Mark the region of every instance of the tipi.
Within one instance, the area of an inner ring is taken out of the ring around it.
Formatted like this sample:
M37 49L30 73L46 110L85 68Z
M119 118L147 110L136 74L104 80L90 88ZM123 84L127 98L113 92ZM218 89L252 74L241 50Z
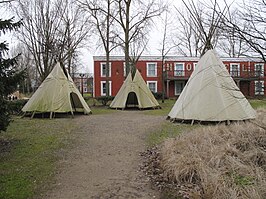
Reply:
M116 108L122 109L132 107L138 107L139 109L152 108L158 108L159 104L155 98L146 84L138 70L137 69L134 78L132 78L132 76L131 71L128 75L124 82L119 91L110 105L110 108Z
M237 86L224 65L214 50L208 50L201 58L198 63L196 68L193 72L179 97L167 117L174 120L190 120L193 122L194 120L203 121L220 121L241 120L254 119L257 115L247 100Z
M50 117L51 119L54 113L64 113L69 112L73 115L74 112L82 112L85 114L91 113L91 111L84 99L81 95L79 91L76 87L72 79L67 72L62 69L59 62L58 62L50 73L22 109L23 113L28 113L28 112L32 113L33 118L35 113L50 113Z

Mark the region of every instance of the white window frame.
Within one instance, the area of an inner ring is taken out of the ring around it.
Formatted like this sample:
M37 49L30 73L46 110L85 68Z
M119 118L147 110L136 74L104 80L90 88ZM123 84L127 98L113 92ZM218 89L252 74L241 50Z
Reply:
M146 69L147 77L157 77L157 63L155 62L147 62L146 65ZM152 64L156 65L155 66L155 74L151 74L153 75L149 74L149 66Z
M233 77L239 77L240 75L240 63L230 63L230 75ZM237 71L237 75L235 75L235 73L236 71L234 71L232 70L233 66L237 66Z
M264 75L264 63L257 63L254 65L255 71L256 73L257 71L257 66L263 66L261 68L262 70L260 74L260 77L263 77Z
M255 95L264 95L265 94L264 81L255 81ZM256 84L260 83L259 82L262 84L262 89L261 90L257 90L257 88Z
M193 63L193 72L197 66L198 63Z
M126 64L127 63L123 62L123 76L126 77Z
M147 85L150 90L149 84L151 83L155 83L155 91L151 91L157 93L158 88L157 87L157 81L147 81Z
M103 93L103 84L107 82L105 81L101 81L101 96L106 96L106 93ZM109 81L109 94L111 97L112 93L112 81Z
M183 81L175 81L174 84L174 91L176 96L179 95L180 95L183 90L185 86L185 82ZM176 84L178 83L182 83L183 84L183 88L181 92L179 93L176 92Z
M185 63L181 62L178 62L174 63L174 76L181 76L179 77L185 76ZM178 71L177 69L177 65L182 65L182 71Z
M103 66L106 65L106 62L101 62L100 65L100 69L101 77L106 77L106 74L103 74ZM111 72L112 74L111 67L111 61L109 64L109 77L111 77Z

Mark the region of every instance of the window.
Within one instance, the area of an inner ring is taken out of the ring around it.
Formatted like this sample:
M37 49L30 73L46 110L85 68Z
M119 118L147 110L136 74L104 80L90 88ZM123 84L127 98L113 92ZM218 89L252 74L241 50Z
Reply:
M174 76L184 76L184 63L175 63L174 68Z
M256 76L264 76L264 64L262 63L257 63L259 64L255 64L255 72Z
M106 86L106 84L107 86L106 81L101 81L101 96L106 96L106 92L107 92L106 88L108 88ZM109 83L109 95L111 95L112 82L110 80Z
M107 70L106 63L101 63L101 77L106 77L107 75ZM109 65L109 77L111 77L111 62Z
M185 85L185 82L181 81L175 81L175 95L180 95Z
M255 95L264 95L264 81L255 81Z
M240 64L238 63L231 63L230 66L230 75L233 77L239 77L240 75Z
M147 77L156 77L157 75L157 63L147 63Z
M147 84L149 88L151 91L151 92L156 93L157 93L157 81L147 81Z

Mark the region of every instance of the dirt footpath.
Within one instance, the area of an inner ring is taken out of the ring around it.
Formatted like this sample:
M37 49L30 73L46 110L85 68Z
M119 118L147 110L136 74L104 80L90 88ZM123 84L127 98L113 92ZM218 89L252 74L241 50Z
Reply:
M62 167L56 179L56 183L53 189L49 192L45 198L54 199L85 199L89 198L96 199L126 199L141 198L146 199L155 198L159 198L159 193L151 189L150 184L147 179L139 169L139 165L141 162L140 152L145 150L145 139L148 132L159 127L165 121L165 117L144 115L144 111L118 111L112 114L83 116L75 119L80 127L77 131L75 137L75 147L65 155L67 156L59 163Z

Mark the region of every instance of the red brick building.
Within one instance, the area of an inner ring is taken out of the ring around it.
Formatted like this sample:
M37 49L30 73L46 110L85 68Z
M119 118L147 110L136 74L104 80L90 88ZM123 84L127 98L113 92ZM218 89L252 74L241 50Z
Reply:
M164 85L166 97L170 97L170 98L179 96L194 69L197 65L199 58L195 57L189 57L167 56L163 65L160 56L141 56L136 66L137 68L146 82L151 91L162 93ZM266 64L261 59L255 58L221 58L226 67L238 86L245 96L255 97L258 96L266 96L265 89L266 80L265 75ZM97 97L106 95L106 81L109 80L109 85L110 95L115 96L119 90L125 78L125 64L123 56L114 56L110 57L109 78L106 74L106 69L105 56L94 56L94 96Z

